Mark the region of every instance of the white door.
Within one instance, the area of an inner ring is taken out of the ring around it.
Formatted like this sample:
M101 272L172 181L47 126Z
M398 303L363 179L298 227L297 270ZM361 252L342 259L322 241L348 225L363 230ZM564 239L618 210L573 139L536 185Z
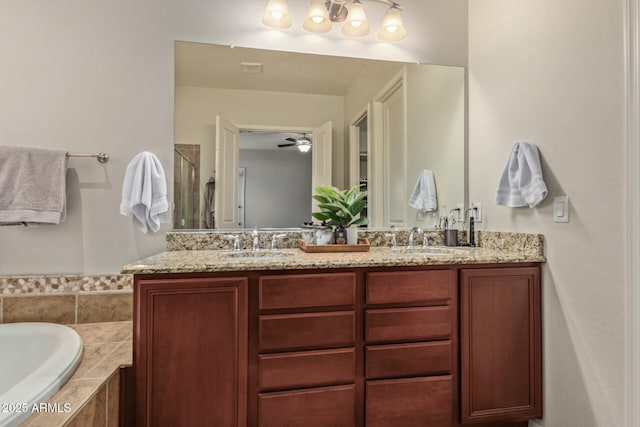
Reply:
M227 228L238 228L238 186L239 142L239 130L236 125L220 116L216 116L216 147L215 172L216 190L214 200L216 224L216 228L224 229Z
M404 96L402 84L399 84L383 102L382 109L384 173L384 226L406 226L406 221L407 188L406 179L406 136Z
M312 137L313 141L312 150L312 191L319 185L332 185L332 123L329 121L316 128L312 132ZM312 199L312 213L318 210L316 201Z
M369 127L371 112L369 104L351 121L349 127L349 187L365 184L370 175L369 168L368 156L371 149L369 142L370 131ZM367 190L366 185L361 190Z

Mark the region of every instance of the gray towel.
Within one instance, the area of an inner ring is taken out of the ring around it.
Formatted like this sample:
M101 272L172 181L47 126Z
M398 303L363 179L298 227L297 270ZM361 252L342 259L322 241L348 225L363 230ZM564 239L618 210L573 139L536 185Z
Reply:
M21 224L60 224L65 218L67 152L60 150L54 150L24 147L0 146L0 225Z

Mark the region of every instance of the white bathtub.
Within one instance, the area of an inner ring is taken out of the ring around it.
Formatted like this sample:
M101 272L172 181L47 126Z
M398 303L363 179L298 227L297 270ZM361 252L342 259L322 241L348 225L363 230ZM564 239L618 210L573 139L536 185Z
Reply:
M62 325L46 323L14 323L16 324L0 324L0 427L14 427L32 414L35 405L46 402L74 373L82 358L82 339L73 329ZM62 407L45 409L46 410L66 410Z

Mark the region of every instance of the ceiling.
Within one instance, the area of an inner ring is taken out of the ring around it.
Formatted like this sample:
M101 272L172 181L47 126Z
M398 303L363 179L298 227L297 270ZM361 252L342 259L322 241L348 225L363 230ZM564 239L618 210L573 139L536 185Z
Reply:
M290 143L290 141L285 141L286 138L292 138L297 139L303 136L303 133L283 132L244 131L240 132L239 146L241 150L293 150L298 151L295 146L283 147L278 147L277 144ZM309 132L309 134L304 134L312 141L312 136Z
M243 48L232 48L228 46L185 42L175 42L175 85L200 87L318 94L343 96L363 68L379 62L373 60L257 49ZM261 63L263 71L260 75L242 72L242 62L251 63Z

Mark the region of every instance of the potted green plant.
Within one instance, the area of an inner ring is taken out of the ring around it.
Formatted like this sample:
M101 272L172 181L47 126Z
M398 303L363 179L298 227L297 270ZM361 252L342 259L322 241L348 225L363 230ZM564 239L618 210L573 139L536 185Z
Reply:
M319 211L311 213L313 217L330 225L336 227L342 224L347 230L347 244L357 244L357 226L362 225L368 225L368 218L360 215L366 204L367 191L360 191L360 185L354 186L347 190L340 190L336 187L323 185L315 188L312 198L318 202Z

